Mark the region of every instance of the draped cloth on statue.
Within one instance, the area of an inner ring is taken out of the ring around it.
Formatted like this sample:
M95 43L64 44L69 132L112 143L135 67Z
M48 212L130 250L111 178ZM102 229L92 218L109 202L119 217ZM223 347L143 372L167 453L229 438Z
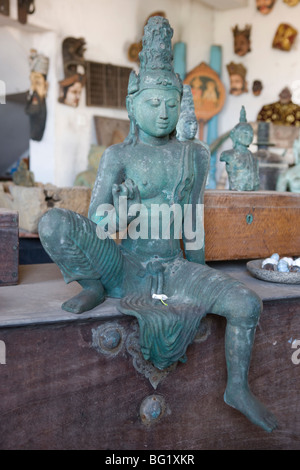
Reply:
M145 359L153 363L153 365L159 369L164 369L171 365L179 360L185 363L185 354L188 346L192 343L199 328L201 321L205 314L205 309L187 304L180 304L178 299L168 299L165 304L144 295L133 294L121 299L119 309L122 313L135 316L138 320L140 331L140 342L141 350Z

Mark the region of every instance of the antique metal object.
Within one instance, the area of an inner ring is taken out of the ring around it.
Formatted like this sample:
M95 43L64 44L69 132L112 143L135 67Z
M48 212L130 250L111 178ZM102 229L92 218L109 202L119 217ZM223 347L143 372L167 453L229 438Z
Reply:
M276 191L287 191L295 193L300 193L300 135L294 142L293 147L294 156L295 160L295 164L279 175L276 185Z
M110 323L109 322L102 325L97 328L92 330L92 336L93 340L92 343L93 347L103 354L111 356L116 356L120 352L122 348L124 343L125 333L124 328L114 322Z
M226 317L226 354L228 378L224 399L227 404L239 410L252 422L269 432L277 426L276 418L250 392L247 378L256 326L262 309L261 299L237 280L204 264L203 199L209 164L209 152L206 146L193 139L182 141L175 138L174 134L180 113L180 103L182 95L182 81L173 68L171 43L173 31L166 18L152 17L145 28L139 73L130 73L126 102L130 123L130 131L124 142L108 148L101 157L99 169L92 195L88 218L64 209L51 209L40 219L39 234L44 248L59 267L66 282L77 281L83 290L62 305L63 309L77 315L100 305L108 297L119 298L118 312L137 318L139 326L139 341L143 357L161 371L178 361L186 362L188 346L194 341L205 313ZM116 244L110 236L119 232L120 244ZM163 214L156 211L158 206L167 211ZM184 259L181 246L181 235L185 254ZM160 302L163 295L166 302Z
M141 404L140 409L140 414L141 420L144 425L150 425L155 423L162 418L164 414L166 409L166 405L164 397L160 395L152 395L145 398Z
M233 143L233 150L223 151L220 157L220 161L225 162L229 181L229 189L236 191L251 191L259 189L259 170L257 157L253 155L251 151L248 148L253 139L253 130L251 125L247 123L245 109L243 106L240 115L240 121L231 132L230 136Z

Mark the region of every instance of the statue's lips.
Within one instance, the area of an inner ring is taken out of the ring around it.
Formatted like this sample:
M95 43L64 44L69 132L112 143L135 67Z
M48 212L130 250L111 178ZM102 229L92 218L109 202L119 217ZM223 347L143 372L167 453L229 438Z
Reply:
M158 127L162 129L166 129L168 127L169 123L167 122L159 122L158 125Z

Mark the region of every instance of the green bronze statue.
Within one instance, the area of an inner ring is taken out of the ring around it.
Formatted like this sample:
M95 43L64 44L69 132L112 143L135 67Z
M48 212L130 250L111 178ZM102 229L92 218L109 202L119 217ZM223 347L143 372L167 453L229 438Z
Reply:
M240 114L240 122L234 127L230 133L230 137L233 143L233 149L222 152L219 160L226 163L226 169L228 176L230 190L239 191L253 191L258 190L260 185L259 174L259 166L257 157L248 149L253 139L253 130L251 125L247 123L245 109L243 105Z
M82 288L80 294L62 304L62 308L73 313L80 313L95 307L109 296L120 299L119 311L138 318L140 333L140 346L145 359L150 361L161 370L178 361L184 361L187 347L194 339L202 319L207 312L226 317L226 353L228 380L224 398L226 403L242 412L250 421L270 432L276 427L276 419L251 393L248 383L248 372L255 332L263 304L259 297L235 279L207 266L204 259L203 200L210 156L206 147L194 139L181 141L176 138L175 132L180 113L182 82L173 70L171 40L173 32L166 18L152 17L146 25L140 57L140 71L131 73L128 86L127 107L130 120L130 133L123 143L109 147L102 156L91 200L88 218L64 209L52 209L43 216L39 225L39 234L44 247L61 271L66 282L78 281ZM119 245L109 236L117 231L122 241ZM185 259L182 254L181 238L185 252Z
M284 192L286 191L296 193L300 193L300 133L298 138L294 140L293 146L294 160L294 165L289 168L283 173L279 175L276 185L276 190L280 192Z

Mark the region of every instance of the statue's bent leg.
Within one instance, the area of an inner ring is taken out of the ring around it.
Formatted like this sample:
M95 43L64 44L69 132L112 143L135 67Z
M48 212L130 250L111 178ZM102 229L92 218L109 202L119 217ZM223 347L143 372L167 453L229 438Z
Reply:
M109 238L101 240L97 237L95 224L87 218L68 210L55 208L49 211L39 220L39 236L44 248L51 258L59 267L67 284L75 280L84 288L79 294L63 304L62 308L73 313L80 313L93 308L102 302L105 298L105 291L112 296L118 296L118 290L122 284L124 258L113 240Z
M248 375L256 327L262 310L262 303L260 298L251 290L235 279L219 271L192 263L188 266L184 264L176 275L178 282L181 278L180 287L175 290L178 297L178 289L195 304L199 303L203 305L207 313L217 314L226 318L227 322L225 338L225 346L228 377L224 399L226 403L242 412L250 421L270 432L277 426L276 418L255 397L250 390L248 382ZM186 276L189 269L191 276Z

